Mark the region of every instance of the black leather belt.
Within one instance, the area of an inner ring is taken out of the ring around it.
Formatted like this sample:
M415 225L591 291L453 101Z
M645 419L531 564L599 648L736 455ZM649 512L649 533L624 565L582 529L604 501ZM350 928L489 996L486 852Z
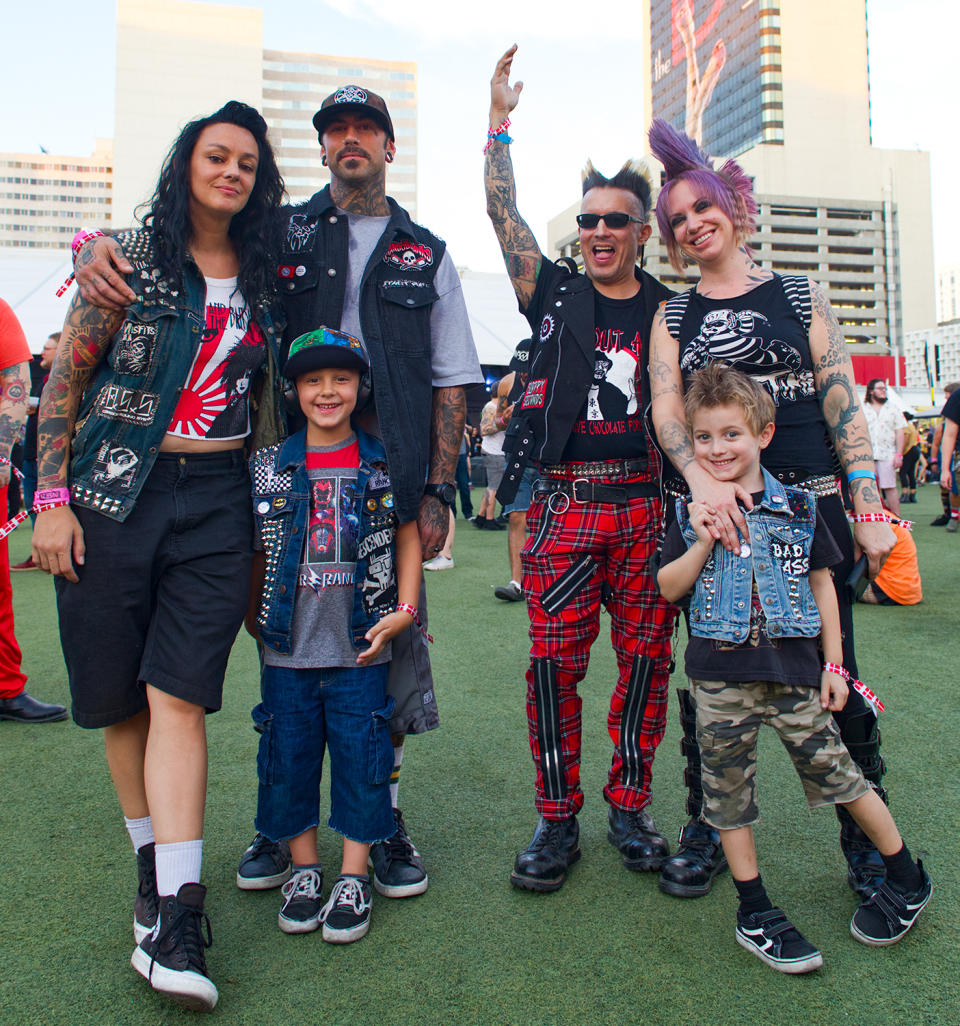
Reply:
M636 497L659 497L660 491L657 483L648 481L615 483L595 482L580 478L572 480L566 479L549 479L539 478L534 488L535 497L550 496L550 509L556 513L563 512L573 502L578 504L595 503L621 505ZM566 499L566 503L555 506L552 499L556 494Z
M628 478L649 473L649 465L646 458L634 458L636 459L566 463L542 467L542 473L549 477L570 478L580 479L587 478Z

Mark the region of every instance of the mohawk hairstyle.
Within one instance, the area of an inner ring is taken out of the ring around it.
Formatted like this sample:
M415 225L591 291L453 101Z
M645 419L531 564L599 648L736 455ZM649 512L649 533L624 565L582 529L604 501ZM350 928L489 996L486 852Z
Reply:
M626 162L612 178L608 178L596 169L591 160L588 160L582 172L582 196L594 188L618 188L632 193L641 205L644 221L648 221L651 210L651 187L648 169L642 161L630 159Z
M744 241L757 230L756 217L758 210L751 179L733 159L725 161L718 170L714 169L712 161L692 139L679 131L662 118L655 118L648 135L651 151L665 167L666 180L657 199L656 212L658 228L672 266L681 274L684 270L684 258L674 237L667 208L669 195L676 181L685 181L724 213L731 220L739 241Z

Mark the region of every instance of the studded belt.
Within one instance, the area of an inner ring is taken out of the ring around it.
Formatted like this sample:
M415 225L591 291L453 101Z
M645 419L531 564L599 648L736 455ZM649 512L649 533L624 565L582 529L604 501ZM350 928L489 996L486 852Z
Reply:
M573 462L544 466L541 471L546 477L572 479L603 478L611 480L622 480L649 474L649 463L644 457L635 459L587 462Z
M840 494L836 478L831 475L826 475L814 477L804 477L803 472L791 471L783 471L773 474L780 482L788 486L800 488L822 498L831 495Z

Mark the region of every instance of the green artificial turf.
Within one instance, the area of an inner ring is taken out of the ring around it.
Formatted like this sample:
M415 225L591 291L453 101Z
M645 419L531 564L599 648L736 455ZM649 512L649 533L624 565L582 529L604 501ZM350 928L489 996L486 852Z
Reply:
M279 892L240 892L233 883L238 858L253 835L256 738L248 712L259 698L254 643L242 635L232 655L222 712L208 719L211 760L204 866L214 943L207 960L221 997L214 1016L229 1024L478 1024L852 1024L951 1024L960 1022L956 643L960 537L926 526L940 505L934 485L904 512L914 518L926 600L916 608L857 608L860 673L888 706L881 722L892 809L912 850L922 853L935 884L931 905L902 943L886 950L863 947L847 931L855 900L847 885L832 812L809 813L787 757L771 735L761 743L759 855L768 891L824 953L824 968L806 977L788 978L765 967L734 943L735 892L726 874L703 899L679 900L660 893L654 875L627 872L606 839L606 808L600 795L610 754L605 713L615 671L605 618L582 691L584 724L582 856L561 892L545 896L514 890L507 881L514 856L529 840L536 819L524 705L527 640L525 606L498 602L491 589L507 581L506 532L482 532L459 520L453 571L428 575L434 664L442 728L407 743L399 804L427 864L431 887L423 897L394 901L375 896L372 929L362 942L340 947L323 943L319 933L291 938L276 929ZM31 727L0 722L0 1024L108 1024L181 1022L193 1015L165 1002L130 967L135 865L107 773L99 733L64 723ZM35 572L13 574L17 628L31 693L47 701L68 701L51 580ZM655 766L653 813L672 841L685 818L676 700L672 695L667 734ZM338 869L339 839L324 828L320 842L328 888ZM11 562L27 555L29 528L11 537ZM110 645L110 624L104 622L102 644Z

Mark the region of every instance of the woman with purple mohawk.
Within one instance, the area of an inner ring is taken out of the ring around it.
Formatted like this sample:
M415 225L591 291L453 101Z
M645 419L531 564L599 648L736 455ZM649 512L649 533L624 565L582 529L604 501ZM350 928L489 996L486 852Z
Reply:
M732 553L749 555L744 509L753 509L752 497L736 485L717 481L695 461L682 405L686 379L697 369L713 361L722 361L758 380L772 394L776 409L776 433L764 454L763 467L783 482L816 493L817 505L845 558L834 571L843 633L843 667L856 680L852 611L845 584L860 551L867 557L872 578L896 541L882 514L866 420L855 391L853 372L842 331L823 289L807 277L777 274L756 264L748 245L758 211L751 180L733 159L714 169L712 161L692 140L661 119L655 119L649 133L651 152L665 165L666 179L655 206L659 231L673 266L682 273L685 262L697 264L701 278L694 287L660 306L652 331L650 365L653 420L662 448L686 480L694 500L706 503L713 513L712 534ZM679 692L688 766L690 822L684 828L678 853L664 864L659 885L668 893L683 897L705 895L724 863L717 832L701 821L700 755L695 742L695 706L688 691ZM882 797L879 737L874 711L852 687L846 707L835 716L850 754ZM878 851L839 806L841 846L848 863L849 885L866 899L884 882L885 865ZM856 514L880 514L875 523L869 516L856 523L852 539L836 479L841 466Z

